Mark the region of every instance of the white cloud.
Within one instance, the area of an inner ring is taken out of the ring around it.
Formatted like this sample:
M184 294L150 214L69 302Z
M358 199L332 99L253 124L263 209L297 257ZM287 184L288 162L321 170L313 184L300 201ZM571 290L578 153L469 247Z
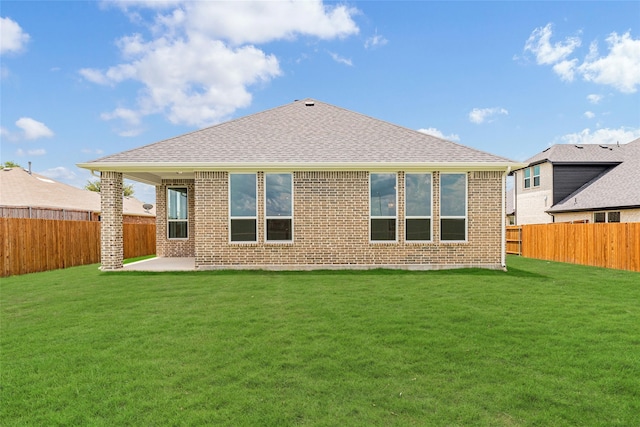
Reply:
M584 114L585 117L589 119L591 119L595 117L595 114L594 113L590 111L586 111Z
M55 134L43 123L27 117L22 117L15 122L16 126L23 130L24 136L25 139L32 140L47 137L51 137Z
M104 153L105 152L101 149L89 148L85 148L81 149L81 152L85 154L97 154L99 155Z
M4 54L9 52L13 52L17 53L22 51L25 47L30 38L29 34L23 31L19 24L9 18L0 17L0 54Z
M336 53L330 52L328 52L332 59L338 63L340 63L349 66L353 66L352 60L347 58L342 57Z
M572 60L564 60L555 64L552 68L554 72L560 76L561 80L572 82L574 79L576 65L578 61L576 58Z
M563 41L552 44L551 39L553 33L551 22L544 27L536 28L525 43L524 51L534 54L537 65L551 65L553 70L562 80L570 82L574 80L576 74L580 75L586 81L611 86L624 93L635 93L640 82L640 39L632 39L630 32L620 35L615 32L611 33L606 39L609 51L606 56L599 56L597 42L592 42L589 47L589 52L579 66L577 58L569 58L581 44L580 37L568 37Z
M492 122L494 117L498 115L508 115L508 111L503 108L495 107L493 108L474 108L469 114L469 120L473 123L480 124L486 122Z
M446 135L442 132L436 128L431 127L429 128L418 129L419 132L434 136L438 138L439 138L451 141L460 141L460 139L459 135L455 134Z
M592 131L588 128L585 129L580 132L565 135L555 139L554 144L560 143L565 144L607 144L626 143L634 140L640 137L640 128L623 128L613 129L605 128Z
M104 113L100 115L103 120L111 120L117 118L122 119L128 123L134 125L138 125L140 122L140 114L136 111L124 108L118 108L110 113Z
M609 47L609 52L607 56L601 57L597 57L597 45L593 42L589 57L578 68L586 81L613 86L621 92L626 93L635 93L640 82L640 39L632 39L629 32L620 36L614 32L609 35L606 40Z
M372 36L367 39L366 38L365 45L364 45L366 49L371 49L386 45L389 41L384 37L383 36L378 34L376 29L376 33Z
M344 5L327 6L321 0L302 1L266 1L188 2L184 4L184 22L190 30L217 39L227 40L236 45L247 43L262 43L284 39L293 39L297 35L301 35L327 39L341 38L357 34L359 30L352 17L358 11Z
M594 104L598 104L603 98L603 96L596 94L591 94L587 96L587 100L591 103Z
M54 179L59 180L70 181L74 182L77 178L77 175L71 170L62 166L53 168L47 169L39 173L44 176Z
M27 150L19 149L16 151L16 155L20 157L29 156L41 156L46 154L46 150L41 148L42 149L33 149Z
M562 42L557 42L551 45L552 28L552 24L550 23L543 27L536 28L531 34L525 44L524 50L535 54L537 64L545 64L547 65L554 64L563 60L573 53L574 50L581 45L581 40L577 37L568 37Z
M250 86L267 83L282 74L278 58L248 43L260 43L283 39L291 39L299 35L328 39L346 37L359 31L351 17L358 11L341 5L328 7L319 0L301 2L293 1L263 2L165 2L161 5L154 2L110 2L131 14L133 9L141 7L156 8L155 21L149 25L155 38L146 41L140 33L123 37L116 43L126 61L105 70L83 68L79 72L86 80L103 85L116 85L126 80L138 81L141 85L135 105L116 109L102 115L102 119L123 119L129 128L120 133L140 132L140 127L136 127L147 114L164 114L172 123L199 126L214 124L228 118L236 109L248 106L251 102Z

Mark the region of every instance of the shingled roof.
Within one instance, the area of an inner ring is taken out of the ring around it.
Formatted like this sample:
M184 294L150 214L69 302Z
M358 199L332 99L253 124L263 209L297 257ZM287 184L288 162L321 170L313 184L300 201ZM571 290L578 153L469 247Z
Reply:
M553 213L590 210L601 210L627 208L636 208L640 207L640 151L640 138L626 144L599 146L592 146L584 145L585 153L593 153L594 157L588 163L601 163L618 162L620 163L584 185L572 194L549 209L548 212ZM584 162L583 158L576 158L575 163ZM555 155L553 159L559 159Z
M624 158L624 144L556 144L546 149L525 161L527 165L535 165L547 161L556 164L589 164L602 163L613 164L622 162Z
M100 213L101 209L100 194L68 185L38 174L29 172L21 168L6 168L0 170L0 206L7 207L25 207L69 210ZM131 197L124 197L123 202L123 210L125 215L144 216L155 217L155 207L148 212L143 209L143 202Z
M505 169L516 164L511 160L380 120L312 99L305 99L152 144L108 156L78 165L87 169L120 171L134 179L156 183L166 173L180 171L187 173L195 170L292 168L309 170L332 169L365 169L373 167L431 166Z

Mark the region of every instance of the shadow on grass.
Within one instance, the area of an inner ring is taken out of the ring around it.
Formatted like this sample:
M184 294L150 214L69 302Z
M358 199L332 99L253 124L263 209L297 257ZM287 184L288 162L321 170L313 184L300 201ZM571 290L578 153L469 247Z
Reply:
M159 275L167 277L172 276L183 278L191 276L200 277L207 275L220 277L244 275L249 277L262 276L298 276L303 275L326 276L356 276L361 277L372 276L420 276L457 277L461 276L486 277L494 277L505 278L505 276L516 278L543 278L547 276L528 270L508 266L508 271L473 268L442 270L429 270L421 271L385 269L353 270L313 270L309 271L283 270L276 271L268 270L216 270L194 271L133 271L101 272L100 275L116 275L130 277L155 276Z

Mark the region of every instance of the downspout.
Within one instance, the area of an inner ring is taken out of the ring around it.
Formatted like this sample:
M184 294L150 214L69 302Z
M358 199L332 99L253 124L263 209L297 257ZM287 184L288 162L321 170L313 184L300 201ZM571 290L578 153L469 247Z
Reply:
M501 251L501 263L502 267L506 272L506 176L511 172L511 166L508 166L507 170L503 173L502 178L502 191L501 210L502 226Z

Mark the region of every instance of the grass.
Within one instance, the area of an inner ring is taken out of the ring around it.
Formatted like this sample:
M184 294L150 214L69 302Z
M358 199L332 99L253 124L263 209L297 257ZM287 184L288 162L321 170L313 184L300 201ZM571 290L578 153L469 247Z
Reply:
M509 273L479 270L424 272L360 271L356 272L256 272L102 273L94 265L1 279L0 423L5 426L78 425L185 425L286 426L290 425L425 426L632 426L640 424L640 274L509 257Z

